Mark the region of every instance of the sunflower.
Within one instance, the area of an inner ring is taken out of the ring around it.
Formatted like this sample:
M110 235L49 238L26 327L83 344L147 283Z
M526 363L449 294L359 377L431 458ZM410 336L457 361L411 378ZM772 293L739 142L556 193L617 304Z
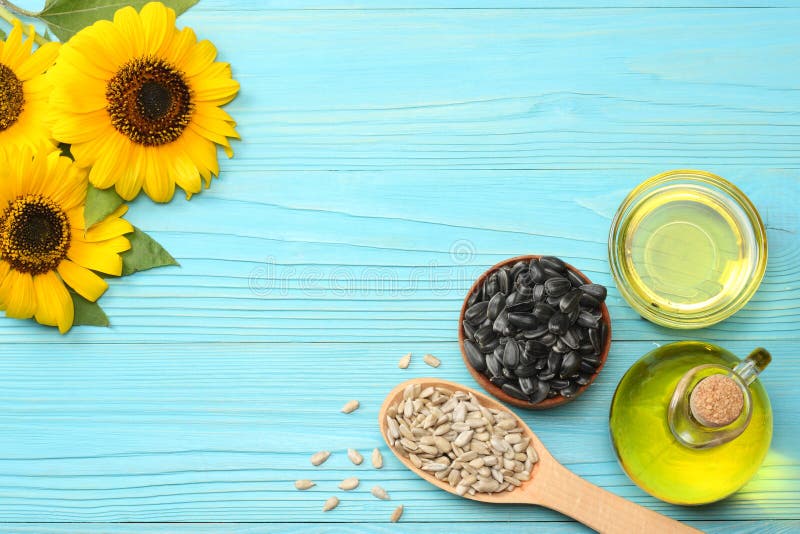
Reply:
M58 327L62 334L73 325L74 311L72 298L65 284L89 301L96 301L107 289L107 282L93 271L119 276L123 267L120 253L130 249L130 241L123 235L133 231L132 225L121 218L127 209L124 205L102 221L87 229L83 219L87 187L86 172L48 145L35 151L25 148L13 152L0 148L0 307L8 317L21 318L34 317L39 323Z
M49 127L46 123L48 97L51 89L48 78L43 74L55 61L60 45L56 43L45 44L32 53L33 35L23 42L23 27L17 22L13 27L5 42L0 41L0 146L16 148L25 147L34 148L44 142L51 143Z
M55 67L50 71L55 87L51 97L54 138L69 144L78 166L90 167L89 180L101 190L114 186L122 199L131 200L143 189L156 202L168 202L173 196L176 184L186 192L187 198L201 190L201 176L208 188L213 175L218 175L217 143L232 157L232 150L228 138L238 138L232 118L219 107L236 97L240 84L231 78L230 65L215 61L216 49L209 41L198 41L190 27L179 30L175 27L175 11L155 2L146 4L138 14L131 6L118 10L112 21L100 21L80 31L63 46Z

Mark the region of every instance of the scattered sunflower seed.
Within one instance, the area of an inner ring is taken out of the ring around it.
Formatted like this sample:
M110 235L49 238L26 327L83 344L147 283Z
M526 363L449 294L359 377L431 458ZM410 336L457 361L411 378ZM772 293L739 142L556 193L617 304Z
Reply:
M340 483L338 487L343 490L347 491L355 489L359 484L359 479L355 477L351 477L345 479Z
M403 505L399 505L394 511L391 516L391 522L395 523L399 521L403 513L404 508Z
M408 368L411 359L412 353L407 353L406 355L402 356L400 360L399 359L398 367L402 369L404 369Z
M352 461L352 463L356 465L360 465L363 461L363 457L357 450L353 449L348 449L347 454L348 458Z
M341 412L348 414L354 411L359 408L360 404L358 400L352 400L350 401L349 401L342 407Z
M325 462L329 457L331 453L328 451L320 451L311 456L310 460L312 465L318 466Z
M295 483L295 488L299 490L306 490L316 485L313 481L305 479L301 479L303 480L297 480Z
M372 452L371 459L372 464L374 468L379 469L383 468L383 458L378 448L374 448Z
M371 494L375 497L382 500L389 500L390 498L386 491L380 486L376 486L371 489Z
M440 366L440 360L434 356L430 354L426 354L423 358L423 361L428 365L435 368Z
M325 512L329 511L337 507L339 503L339 499L337 497L333 496L326 500L322 509Z

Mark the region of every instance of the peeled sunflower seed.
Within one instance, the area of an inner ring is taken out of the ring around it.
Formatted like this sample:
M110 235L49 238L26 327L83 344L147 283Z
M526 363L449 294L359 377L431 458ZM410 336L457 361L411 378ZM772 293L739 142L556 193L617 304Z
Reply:
M337 497L333 496L329 498L328 498L324 504L322 510L325 512L329 511L335 508L339 504L339 500Z
M348 402L342 407L341 411L344 413L348 414L354 411L359 408L360 404L358 400L352 400Z
M375 497L382 500L389 500L390 498L386 491L380 486L376 486L371 489L371 494Z
M411 359L412 353L408 353L399 359L398 366L399 368L404 369L408 368Z
M371 459L372 464L374 468L379 469L383 468L383 458L379 450L380 449L375 448L372 452Z
M311 456L310 460L312 465L318 466L325 462L329 457L331 453L328 451L319 451Z
M440 360L434 356L430 354L426 354L423 359L424 362L428 365L435 368L440 366Z
M363 456L356 450L351 448L347 450L347 455L351 462L356 465L360 465L363 461Z
M343 490L347 491L355 489L359 484L359 479L355 477L351 477L345 479L340 483L338 487Z
M401 517L403 513L404 508L403 505L399 505L394 511L391 516L391 522L395 523L398 522Z
M301 479L303 480L299 480L295 481L295 488L299 490L306 490L316 485L313 481L305 479Z

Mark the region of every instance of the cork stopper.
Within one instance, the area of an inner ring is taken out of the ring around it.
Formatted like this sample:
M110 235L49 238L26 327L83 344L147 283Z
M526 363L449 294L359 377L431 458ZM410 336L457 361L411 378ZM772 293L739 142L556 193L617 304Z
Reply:
M714 374L699 381L691 393L690 398L690 409L693 417L704 426L715 428L723 427L733 422L741 415L744 405L744 396L738 384L729 376L722 374Z

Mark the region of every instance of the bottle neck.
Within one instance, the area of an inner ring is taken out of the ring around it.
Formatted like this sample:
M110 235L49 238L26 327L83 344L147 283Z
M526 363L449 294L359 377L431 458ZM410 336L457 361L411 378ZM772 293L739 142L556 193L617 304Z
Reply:
M771 360L769 353L763 348L758 348L732 369L723 365L713 364L702 365L689 370L679 382L674 392L668 411L668 423L673 434L680 443L690 448L709 448L729 442L739 436L748 427L752 414L752 400L749 387Z

